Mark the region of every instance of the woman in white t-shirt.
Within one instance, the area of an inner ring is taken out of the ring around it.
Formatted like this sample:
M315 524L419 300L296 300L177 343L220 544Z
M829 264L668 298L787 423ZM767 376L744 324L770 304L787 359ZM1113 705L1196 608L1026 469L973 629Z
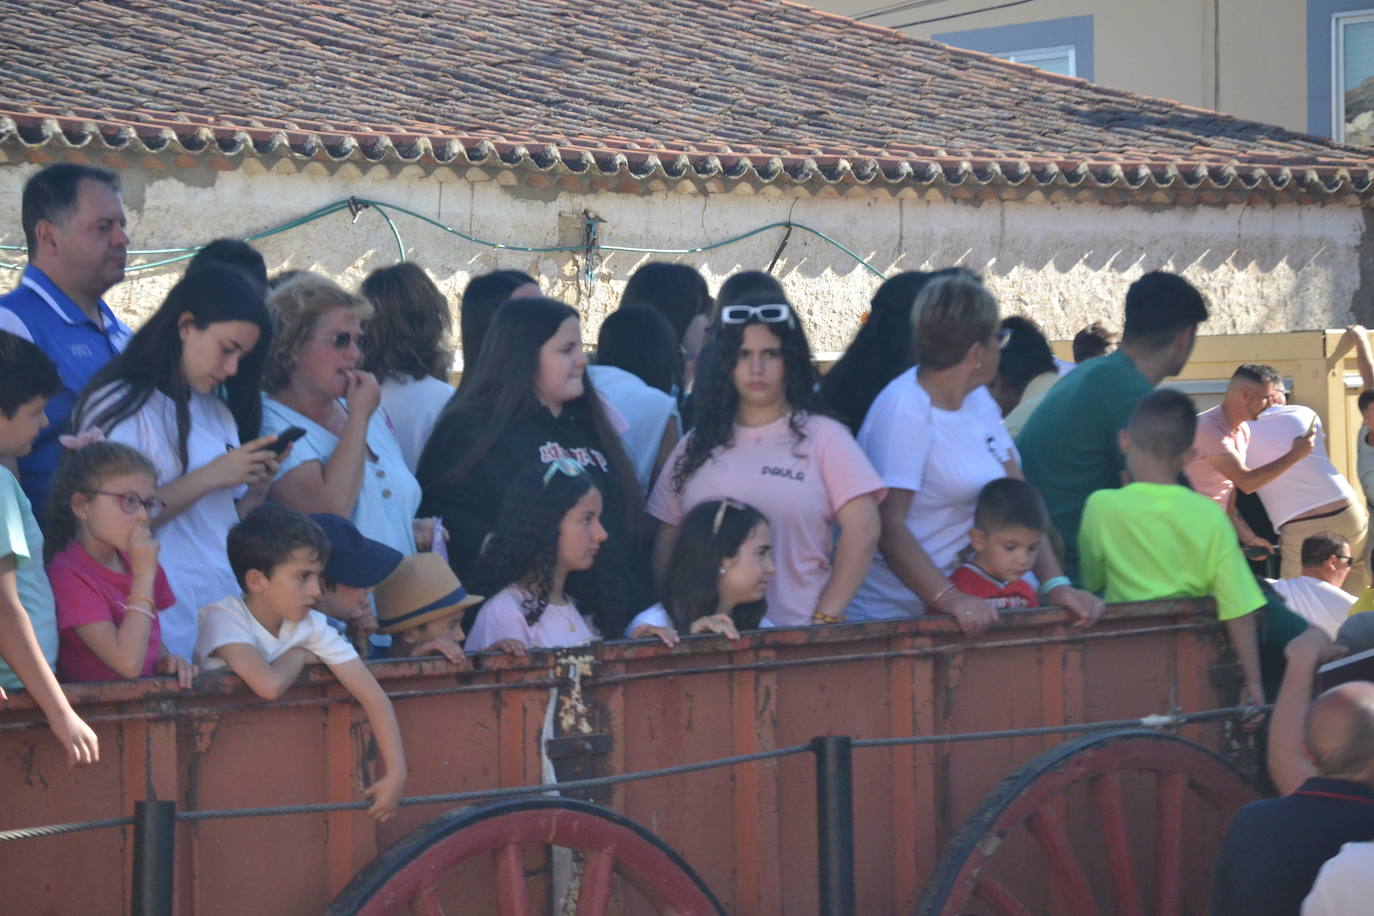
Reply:
M375 310L365 329L369 339L360 368L375 375L381 386L381 403L398 441L407 466L413 474L436 419L455 389L446 380L452 359L451 344L452 320L447 300L424 270L412 261L376 269L361 284L360 293L371 302Z
M713 357L704 363L695 384L696 425L670 455L647 506L661 524L655 544L654 565L657 581L663 581L684 514L702 501L729 498L755 506L770 521L777 574L768 586L766 625L787 626L840 622L874 555L879 528L878 505L885 489L847 429L838 421L811 413L817 381L806 336L791 305L771 292L748 296L721 308L712 343Z
M435 529L433 519L416 519L421 488L407 466L385 410L380 405L381 389L374 375L358 368L363 345L362 322L371 317L372 305L319 274L301 273L274 289L267 302L276 325L263 373L263 428L281 433L295 426L305 431L284 460L269 494L273 502L307 513L329 513L349 519L363 535L408 555L431 548Z
M946 576L958 565L957 554L968 542L978 493L989 481L1006 476L1022 477L1014 445L1002 424L1000 410L984 386L996 376L1001 346L1010 334L1000 328L997 303L975 276L963 270L934 278L920 291L913 309L913 332L918 365L891 381L870 408L858 439L889 491L881 509L882 533L879 553L848 611L851 619L871 620L919 616L928 608L952 615L966 633L978 633L998 618L987 602L958 590ZM1051 550L1041 550L1034 570L1049 602L1069 609L1086 625L1097 619L1104 607L1098 598L1070 586Z
M239 591L226 554L227 531L262 500L278 466L278 455L268 447L276 436L257 436L261 425L260 375L272 332L263 289L239 269L221 264L199 264L189 271L130 342L127 348L94 377L73 412L73 427L79 430L99 428L109 440L129 445L151 458L157 472L157 495L166 505L152 523L161 547L160 559L177 602L160 614L163 642L171 653L187 658L194 649L199 607Z

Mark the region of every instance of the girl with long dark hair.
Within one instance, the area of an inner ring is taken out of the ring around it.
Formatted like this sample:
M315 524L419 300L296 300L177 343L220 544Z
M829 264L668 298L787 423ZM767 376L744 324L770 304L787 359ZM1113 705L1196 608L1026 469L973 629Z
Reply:
M886 279L870 299L870 315L857 332L845 352L820 381L819 399L824 408L842 422L857 436L868 408L889 382L915 363L911 330L911 315L914 302L919 291L934 274L918 271L907 271Z
M503 500L501 521L491 535L475 585L491 596L482 604L465 643L469 652L497 648L517 654L528 648L553 648L580 645L600 637L601 632L619 633L620 619L617 577L608 571L602 551L608 536L602 524L603 496L583 466L572 459L559 458L544 468L530 467L515 476Z
M772 555L771 529L766 518L752 506L730 499L702 502L685 515L672 557L663 590L663 601L635 616L625 634L633 638L658 637L671 646L677 642L676 633L715 633L738 640L740 631L758 628L766 610L765 591L776 570Z
M885 488L848 431L840 423L812 411L816 379L809 345L796 313L786 300L765 292L722 307L713 337L716 356L697 380L697 423L669 459L649 501L649 512L662 523L655 544L653 568L662 582L685 514L702 501L729 498L754 504L770 521L778 573L769 586L767 624L793 626L844 620L845 611L875 552L879 530L878 505Z
M157 496L166 507L152 522L161 546L161 560L177 601L160 615L163 640L171 654L189 658L193 652L199 607L238 591L224 548L228 529L263 501L278 464L278 456L267 447L276 436L259 436L262 416L259 384L272 330L261 287L238 268L210 263L186 274L120 355L99 372L79 398L72 420L76 430L100 429L109 440L127 445L150 457L157 471Z
M474 580L485 561L479 562L483 544L502 516L501 497L517 474L532 468L543 469L559 459L570 459L583 466L605 499L603 517L609 537L605 550L609 571L620 580L623 598L614 609L621 624L608 632L620 632L634 609L646 606L649 588L639 547L643 540L642 498L633 468L589 378L578 313L564 303L543 297L509 300L494 316L476 369L440 414L416 471L423 490L422 513L439 516L450 533L450 563L462 581Z
M596 363L587 370L598 391L627 422L620 431L621 441L634 467L641 488L648 490L680 436L681 424L675 392L679 390L681 380L679 350L672 327L660 312L644 306L628 306L613 312L604 320L599 333Z

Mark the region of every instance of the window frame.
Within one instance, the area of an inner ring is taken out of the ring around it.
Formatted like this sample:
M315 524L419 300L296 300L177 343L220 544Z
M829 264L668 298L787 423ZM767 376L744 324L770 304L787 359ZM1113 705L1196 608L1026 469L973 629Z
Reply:
M1331 138L1337 142L1345 144L1345 96L1343 67L1344 57L1344 26L1352 24L1374 22L1374 8L1359 10L1348 10L1331 14Z
M996 56L1012 62L1025 64L1029 66L1036 66L1036 59L1042 60L1052 58L1067 57L1068 61L1069 71L1066 75L1072 77L1078 77L1077 56L1077 47L1073 44L1057 45L1028 48L996 53ZM1034 58L1029 60L1024 58Z

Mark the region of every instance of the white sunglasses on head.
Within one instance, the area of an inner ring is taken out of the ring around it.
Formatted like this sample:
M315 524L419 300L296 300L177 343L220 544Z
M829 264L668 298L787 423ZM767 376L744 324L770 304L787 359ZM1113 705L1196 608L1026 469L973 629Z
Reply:
M763 323L786 323L791 327L796 325L791 307L785 303L757 305L733 305L722 307L720 314L721 324L743 324L754 318Z

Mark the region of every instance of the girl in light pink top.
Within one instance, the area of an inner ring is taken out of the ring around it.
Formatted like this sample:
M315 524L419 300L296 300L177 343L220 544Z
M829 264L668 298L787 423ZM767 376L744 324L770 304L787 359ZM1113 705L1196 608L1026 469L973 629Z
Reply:
M515 476L503 500L500 520L480 558L480 572L476 578L492 597L483 604L464 646L468 652L495 649L522 656L528 648L555 648L582 645L599 638L602 631L618 634L625 624L610 618L621 603L613 592L619 579L604 573L597 559L608 536L601 523L602 495L580 463L561 457L543 468L532 468Z
M880 529L878 505L886 490L871 464L842 423L809 412L817 383L805 334L792 307L776 294L760 293L722 307L714 334L712 357L699 368L694 401L698 406L696 427L677 446L660 474L647 509L661 524L655 544L654 563L657 580L663 582L684 515L700 502L727 498L753 505L770 520L777 573L768 586L765 625L792 626L841 621L874 556Z

